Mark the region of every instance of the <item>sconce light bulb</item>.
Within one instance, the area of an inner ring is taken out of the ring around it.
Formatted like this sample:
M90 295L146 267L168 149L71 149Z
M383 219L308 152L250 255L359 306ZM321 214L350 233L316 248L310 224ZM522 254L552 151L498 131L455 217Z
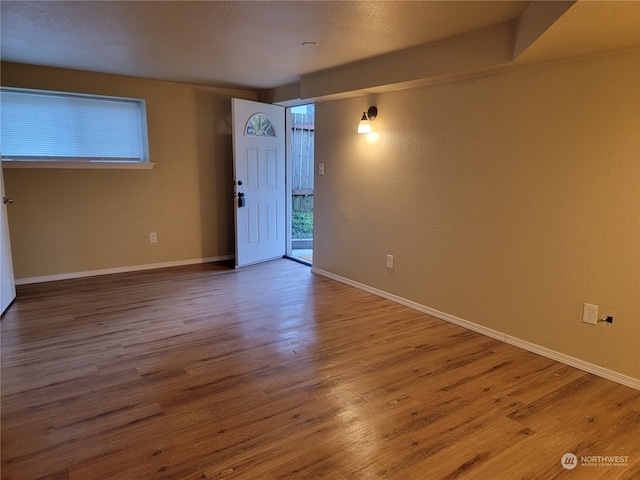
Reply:
M359 134L363 134L370 133L372 130L371 125L368 120L366 112L363 112L363 116L358 125L358 132Z

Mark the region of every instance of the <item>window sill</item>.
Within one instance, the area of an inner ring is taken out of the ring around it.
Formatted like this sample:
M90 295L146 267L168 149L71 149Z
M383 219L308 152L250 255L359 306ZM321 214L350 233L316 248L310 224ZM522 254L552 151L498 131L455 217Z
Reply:
M2 160L2 168L15 168L22 169L26 168L43 169L121 169L144 170L151 170L155 165L155 163L149 162L105 162L101 161L91 162L80 162L64 161L60 162L50 161L28 161Z

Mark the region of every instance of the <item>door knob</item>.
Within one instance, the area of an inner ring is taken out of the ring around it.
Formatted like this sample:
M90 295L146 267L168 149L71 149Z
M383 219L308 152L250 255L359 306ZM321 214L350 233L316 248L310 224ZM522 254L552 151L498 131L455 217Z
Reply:
M10 204L14 203L14 202L13 198L5 197L3 195L3 204Z

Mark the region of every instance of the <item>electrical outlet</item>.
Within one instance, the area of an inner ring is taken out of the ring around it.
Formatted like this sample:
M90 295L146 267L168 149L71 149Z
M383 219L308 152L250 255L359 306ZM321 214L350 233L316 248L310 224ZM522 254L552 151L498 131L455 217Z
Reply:
M390 254L387 254L386 259L386 264L387 268L392 269L394 265L394 256Z
M152 243L157 243L157 236L156 232L150 232L149 235L149 242Z
M598 320L598 307L599 306L585 303L583 309L583 314L582 321L589 324L596 325Z
M323 163L319 163L318 166L318 175L323 176L325 173L325 164Z

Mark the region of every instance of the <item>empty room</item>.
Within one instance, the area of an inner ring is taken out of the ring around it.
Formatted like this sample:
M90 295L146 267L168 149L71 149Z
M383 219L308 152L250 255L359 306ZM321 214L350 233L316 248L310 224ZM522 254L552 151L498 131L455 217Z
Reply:
M1 476L2 480L71 479L243 479L247 480L446 479L640 479L640 1L7 1L1 0L0 128L2 163ZM303 126L311 142L311 187L302 192L312 220L312 251L303 262L292 254L298 153L291 133L302 128L292 108L312 105L313 123Z

